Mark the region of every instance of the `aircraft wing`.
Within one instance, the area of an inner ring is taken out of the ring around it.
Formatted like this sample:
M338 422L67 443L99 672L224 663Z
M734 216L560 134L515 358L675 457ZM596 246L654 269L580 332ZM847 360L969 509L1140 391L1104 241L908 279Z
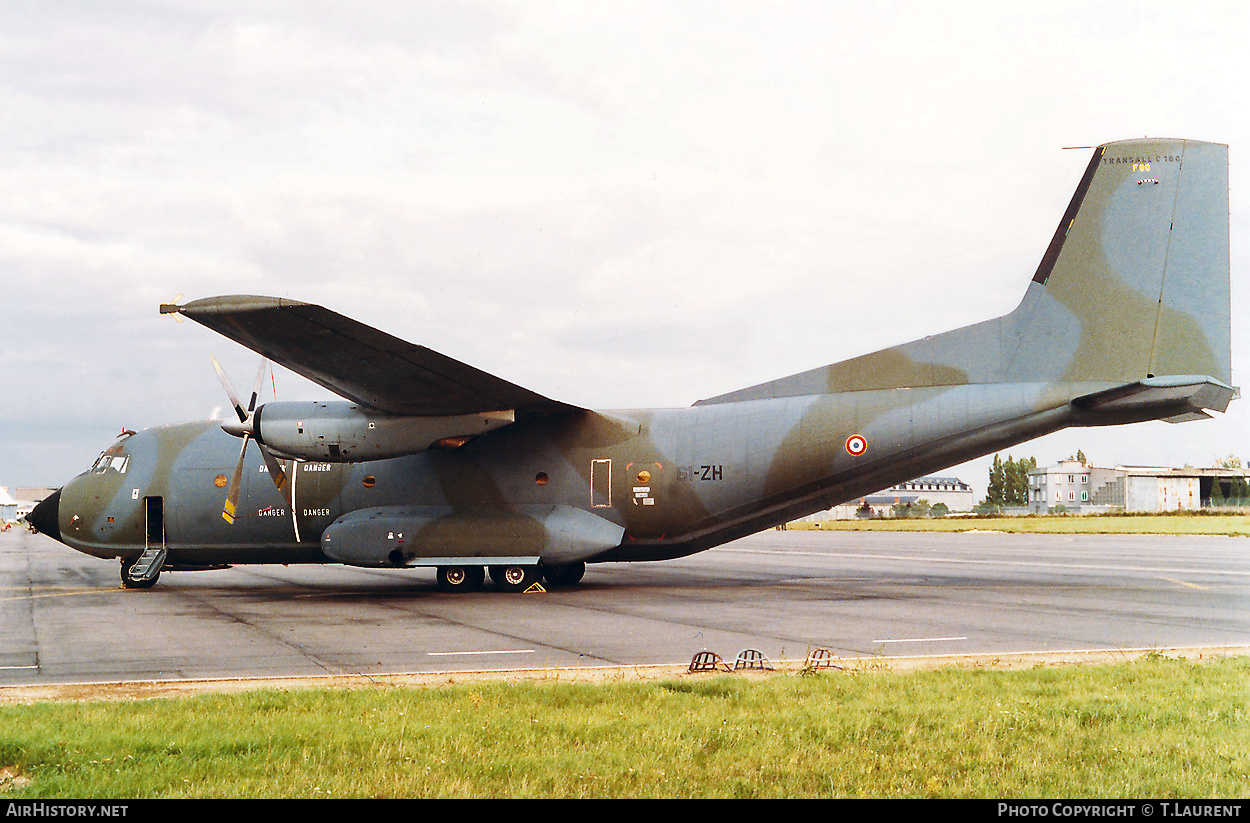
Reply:
M279 298L236 295L200 299L183 305L161 304L162 314L182 314L346 398L369 408L395 414L444 416L513 409L519 419L579 410L572 406L545 397L422 346L412 344L317 305Z

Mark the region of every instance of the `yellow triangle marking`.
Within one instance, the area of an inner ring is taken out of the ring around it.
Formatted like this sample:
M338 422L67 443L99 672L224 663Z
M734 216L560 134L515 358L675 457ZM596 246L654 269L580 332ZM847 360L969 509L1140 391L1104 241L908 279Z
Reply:
M536 582L522 593L546 593L546 590L540 583Z

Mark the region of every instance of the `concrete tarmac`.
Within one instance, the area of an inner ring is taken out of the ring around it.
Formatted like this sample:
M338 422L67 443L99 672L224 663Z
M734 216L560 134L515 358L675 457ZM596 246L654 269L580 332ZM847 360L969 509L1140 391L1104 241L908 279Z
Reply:
M17 529L0 535L0 688L66 684L350 676L377 679L397 674L439 676L462 672L657 667L683 671L697 652L713 651L731 663L741 650L756 649L778 665L802 661L813 647L827 648L843 659L896 661L913 656L1001 656L1095 651L1127 655L1135 650L1220 649L1250 651L1250 542L1245 538L1174 536L1103 536L769 531L684 559L654 563L591 565L579 587L513 595L486 586L475 594L444 594L436 588L432 569L378 570L336 566L244 566L222 571L165 572L152 590L121 589L118 564L81 555L46 537Z

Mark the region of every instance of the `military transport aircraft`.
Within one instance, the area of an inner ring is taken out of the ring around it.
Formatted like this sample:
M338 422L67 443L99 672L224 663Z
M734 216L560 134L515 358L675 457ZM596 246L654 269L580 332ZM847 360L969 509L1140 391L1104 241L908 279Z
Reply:
M499 590L524 591L542 578L555 585L578 583L588 563L682 557L857 497L1066 427L1200 419L1225 409L1238 392L1231 385L1227 145L1182 140L1141 139L1098 146L1018 308L1001 317L673 409L594 411L553 400L315 305L269 297L225 296L160 306L160 311L191 318L334 392L344 400L257 403L265 364L246 403L217 367L238 419L189 423L124 434L87 470L28 515L35 528L77 550L102 558L121 558L124 586L150 587L162 570L217 568L246 563L338 563L369 567L433 567L444 591L470 591L489 575Z

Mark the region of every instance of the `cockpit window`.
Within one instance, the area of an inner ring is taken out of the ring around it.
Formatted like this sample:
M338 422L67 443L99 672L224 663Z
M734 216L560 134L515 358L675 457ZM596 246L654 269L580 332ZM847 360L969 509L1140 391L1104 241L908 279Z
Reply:
M111 471L118 473L125 473L129 459L128 455L112 454L106 452L99 457L91 469L91 473L106 473Z

